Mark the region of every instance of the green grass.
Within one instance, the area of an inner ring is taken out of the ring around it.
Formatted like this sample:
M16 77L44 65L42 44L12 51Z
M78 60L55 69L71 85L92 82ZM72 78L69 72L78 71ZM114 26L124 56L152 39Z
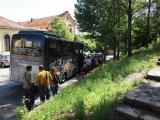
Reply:
M132 73L144 71L146 72L150 69L154 67L157 60L160 53L159 50L160 52L159 46L157 46L153 49L146 49L148 50L142 49L140 50L135 52L132 58L123 57L120 61L110 61L103 65L95 69L87 76L82 80L75 84L66 88L63 92L46 102L32 111L28 113L22 115L23 112L21 110L21 115L18 110L18 112L21 116L18 116L19 119L28 120L48 120L59 119L66 120L70 118L79 120L91 119L96 120L104 120L102 119L108 120L112 119L112 113L116 105L118 104L119 100L119 96L126 94L128 90L132 89L133 88L135 84L125 84L124 79L124 77Z

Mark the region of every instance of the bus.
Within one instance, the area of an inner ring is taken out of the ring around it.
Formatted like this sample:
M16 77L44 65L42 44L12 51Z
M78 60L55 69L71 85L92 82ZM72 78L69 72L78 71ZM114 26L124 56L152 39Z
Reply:
M79 70L81 57L83 57L83 48L84 48L83 44L78 42L65 40L57 35L53 33L45 31L33 30L22 30L18 33L13 35L11 43L10 70L10 76L12 80L16 80L21 81L23 80L23 74L25 70L26 65L32 65L32 69L34 80L36 80L37 74L39 71L39 65L44 65L45 69L49 71L51 67L56 67L60 72L60 83L64 80L66 80L71 77L78 73Z

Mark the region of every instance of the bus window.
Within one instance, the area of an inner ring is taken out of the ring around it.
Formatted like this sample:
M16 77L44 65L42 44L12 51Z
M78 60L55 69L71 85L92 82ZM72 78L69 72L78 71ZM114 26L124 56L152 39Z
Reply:
M14 56L20 60L33 61L39 62L43 59L39 59L42 57L42 40L38 39L39 38L29 37L15 37L12 39L12 43L11 47L12 45L11 51Z
M73 44L69 43L64 43L63 47L64 45L64 48L63 49L66 56L73 56L74 54L74 48Z
M50 41L49 44L49 51L48 49L49 54L47 55L56 57L60 56L61 52L60 54L61 50L59 41Z

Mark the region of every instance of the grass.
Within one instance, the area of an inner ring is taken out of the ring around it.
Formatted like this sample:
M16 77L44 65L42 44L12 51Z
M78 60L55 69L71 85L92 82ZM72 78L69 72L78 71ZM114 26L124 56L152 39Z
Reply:
M142 49L138 51L134 52L134 54L132 58L123 57L120 61L110 61L103 65L95 69L87 76L82 80L71 86L66 88L63 93L61 93L56 96L43 104L32 111L28 113L23 114L19 114L22 116L18 116L19 119L28 120L54 120L58 119L63 120L72 119L83 120L87 119L100 120L108 120L112 119L112 111L113 113L115 107L119 102L119 96L126 94L128 90L132 89L134 87L135 83L131 84L125 84L124 79L126 76L132 73L144 71L145 72L154 67L157 59L160 52L159 46L156 46L156 47L148 49ZM21 109L21 113L23 113L22 111Z

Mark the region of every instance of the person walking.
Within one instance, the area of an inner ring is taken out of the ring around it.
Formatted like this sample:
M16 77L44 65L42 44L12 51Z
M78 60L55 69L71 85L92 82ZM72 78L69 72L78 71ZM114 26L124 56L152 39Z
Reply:
M51 71L52 79L52 83L53 83L51 87L52 94L53 96L57 94L58 93L59 81L60 81L59 77L60 73L56 67L52 67L50 73Z
M91 68L91 61L90 56L87 56L84 61L84 67L85 75L90 72Z
M39 71L36 82L39 88L40 96L41 103L42 101L43 103L46 99L49 100L50 96L50 85L52 81L50 80L52 80L52 76L51 76L50 72L44 70L44 66L42 65L39 66Z
M33 66L29 65L27 66L26 67L26 71L24 73L23 86L25 101L25 105L28 111L32 111L31 110L34 104L34 99L35 101L34 96L34 91L32 91L33 83L34 85L33 78L31 71L32 73L32 67Z

